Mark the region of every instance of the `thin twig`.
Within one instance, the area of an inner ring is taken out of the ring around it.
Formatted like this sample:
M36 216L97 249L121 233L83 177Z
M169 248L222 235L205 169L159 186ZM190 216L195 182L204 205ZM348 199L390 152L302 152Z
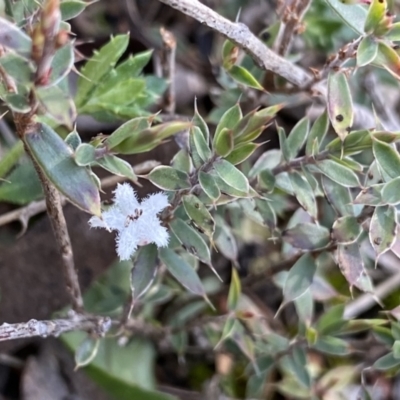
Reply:
M301 68L282 57L279 56L272 51L250 31L248 27L244 24L231 22L197 0L158 0L168 5L193 18L205 25L220 33L248 53L253 59L262 69L273 72L286 79L291 83L301 88L307 87L312 81L311 75Z
M162 102L162 106L164 111L169 114L174 114L176 109L175 92L176 47L176 40L173 34L169 31L161 27L160 32L163 44L162 49L160 53L160 57L162 73L163 78L167 80L168 84L168 87L163 96Z
M16 339L37 337L37 336L45 338L49 336L57 337L65 332L74 331L85 331L90 332L102 338L112 326L110 317L103 317L89 316L72 313L71 318L39 321L32 319L30 321L23 323L9 324L5 323L0 326L0 341L14 340Z
M282 13L282 21L276 42L275 47L279 55L284 56L290 52L291 45L296 34L298 34L302 27L301 22L305 14L308 9L311 2L310 0L294 0L293 2L285 7Z
M34 201L23 207L4 214L0 216L0 227L14 221L19 221L22 225L22 229L18 236L22 236L26 231L30 218L42 212L46 211L46 203L44 199L39 201ZM139 175L147 173L160 164L158 161L153 160L149 160L133 167L134 172ZM112 175L101 180L101 184L102 188L106 188L111 187L127 179L126 177ZM62 196L61 199L61 204L64 206L67 202L66 198Z
M62 258L63 266L63 271L65 276L67 289L70 295L72 303L72 308L76 311L83 311L83 300L77 272L75 266L71 242L65 218L62 207L62 202L60 193L58 191L45 175L40 167L36 162L34 158L30 153L29 149L26 145L26 152L30 155L37 173L42 184L45 195L46 206L52 227L53 232Z

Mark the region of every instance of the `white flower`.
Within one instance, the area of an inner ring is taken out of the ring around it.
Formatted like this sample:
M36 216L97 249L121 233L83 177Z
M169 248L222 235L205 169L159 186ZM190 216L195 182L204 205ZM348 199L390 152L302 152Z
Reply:
M168 245L169 235L167 229L162 226L157 214L169 205L166 194L160 193L152 194L140 203L137 198L134 189L127 183L119 184L114 192L114 204L106 211L102 212L102 218L94 216L89 221L90 227L104 228L110 231L118 231L117 241L117 252L121 260L129 260L139 246L146 245L150 243L154 243L159 247L164 247Z

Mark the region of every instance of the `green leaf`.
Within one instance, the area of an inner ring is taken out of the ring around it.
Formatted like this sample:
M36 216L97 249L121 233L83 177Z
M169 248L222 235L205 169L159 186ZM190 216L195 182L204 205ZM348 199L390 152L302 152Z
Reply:
M383 185L381 193L381 197L380 200L385 203L388 204L392 205L396 205L400 203L400 177L398 177L394 179Z
M400 157L397 151L390 145L374 138L373 143L373 152L376 160L380 169L384 171L386 174L392 178L397 178L400 174Z
M238 305L239 300L241 293L241 285L240 278L236 269L237 268L232 268L231 282L230 285L227 303L228 309L230 311L235 311Z
M253 154L256 149L260 147L258 144L254 143L243 143L235 147L229 155L224 158L229 162L234 165L238 165L246 160Z
M48 178L65 197L72 203L83 210L89 213L100 216L101 212L99 191L89 173L85 168L77 166L73 158L71 149L52 128L43 123L39 123L35 126L35 130L25 135L24 140L35 160Z
M317 140L320 145L323 141L328 131L329 126L329 122L328 113L326 109L316 120L313 125L309 133L306 146L306 155L312 155L312 152L315 140Z
M372 367L375 369L380 370L388 370L399 366L400 364L400 359L394 357L394 354L391 352L381 357L376 361L375 362Z
M250 71L243 67L235 65L233 65L227 72L235 81L246 86L262 91L265 91L261 84L258 81L251 73Z
M260 172L258 178L258 182L260 186L262 189L266 189L268 192L272 192L275 186L276 180L275 175L273 175L271 171L266 169ZM293 188L296 184L297 183L292 184Z
M286 141L286 145L288 150L289 155L289 159L295 158L306 142L309 131L309 125L310 121L306 116L299 121L291 131Z
M49 80L49 85L54 85L58 84L61 80L67 76L73 67L75 59L74 54L74 48L72 43L68 43L62 47L55 52L52 62L51 66L51 70Z
M91 363L97 354L99 347L100 341L101 340L97 338L95 339L91 337L86 337L78 347L75 352L75 363L76 365L75 370L80 368L86 366Z
M153 391L155 385L153 373L154 366L155 352L151 343L143 339L133 338L126 346L120 346L114 338L107 338L101 340L96 356L91 364L85 368L85 372L100 386L104 388L110 395L119 400L130 400L134 399L149 400L176 400L176 398L159 392ZM64 342L72 349L76 349L85 337L83 333L75 332L67 334L62 337Z
M375 209L371 219L369 230L369 236L370 242L376 253L376 264L378 261L378 257L390 250L396 239L397 231L397 212L395 207L391 206L377 206Z
M96 158L95 149L95 147L91 145L86 143L81 143L77 148L75 152L75 161L78 166L87 166L94 162Z
M316 270L316 266L314 258L309 254L305 254L299 258L299 259L293 266L290 270L287 276L283 289L283 293L285 301L288 302L292 301L303 295L310 286L313 280L314 275Z
M328 112L331 123L339 138L343 141L350 131L353 123L354 116L352 99L350 90L346 76L343 72L330 72L328 79L328 96L327 100L328 106Z
M67 0L60 3L61 18L64 22L65 21L75 18L77 16L82 13L89 4L83 1L75 0Z
M290 228L285 230L282 235L284 240L289 243L294 247L305 250L313 250L320 249L325 247L329 244L330 240L330 234L328 229L322 226L309 223L302 223Z
M395 359L400 359L400 340L396 340L393 345L392 349L393 351L393 355Z
M201 187L208 197L215 201L220 197L221 193L212 175L206 173L202 171L200 171L198 175L199 181Z
M200 296L206 299L206 295L205 290L201 281L194 269L181 257L176 254L173 250L166 248L160 248L159 251L159 255L162 262L164 263L168 270L174 277L177 281L189 291L196 295Z
M279 143L280 150L281 148L282 155L285 161L288 162L290 161L290 153L289 149L287 145L287 137L284 128L279 126L278 128L277 126L278 131Z
M129 35L125 34L126 35L119 35L113 38L97 52L90 59L80 71L83 76L78 78L78 88L75 100L77 108L81 108L90 98L91 92L94 91L101 81L111 70L127 48L129 40Z
M122 176L126 177L135 182L137 181L137 177L134 172L132 166L126 161L119 158L115 156L110 155L106 155L101 158L96 160L96 164L115 175Z
M226 160L217 160L213 165L214 168L218 175L226 184L239 191L247 193L249 190L249 184L247 179L244 174Z
M171 160L171 166L174 168L182 171L189 174L193 171L193 166L191 158L187 150L185 149L180 149Z
M181 171L168 166L158 166L151 171L146 177L156 186L164 190L171 190L175 191L183 189L187 189L191 187L189 176L185 173Z
M150 119L146 117L138 117L140 118L135 118L128 121L123 124L118 128L107 138L105 142L108 148L112 149L124 141L128 139L132 139L134 135L139 135L139 133L147 128L150 128Z
M376 57L373 63L382 67L388 71L391 75L397 79L400 79L400 56L389 44L379 40L378 47L378 52Z
M65 141L70 147L74 152L77 148L82 142L80 137L77 131L74 129L73 131L69 133L65 139Z
M186 212L189 217L199 229L203 232L211 239L215 230L215 224L214 220L212 216L206 207L195 195L190 194L183 197L183 202L184 208Z
M206 142L207 143L209 142L210 132L209 134L209 129L205 121L198 111L197 105L197 101L195 101L195 112L192 120L192 124L198 127L201 131L203 135Z
M378 50L378 44L374 38L370 36L365 36L361 41L358 47L357 52L357 66L362 67L367 65L371 63L376 57Z
M350 289L354 286L358 288L363 291L372 292L372 283L369 277L366 272L363 261L360 251L358 243L354 243L349 245L339 245L337 252L338 265L342 273L350 285Z
M153 54L153 50L145 50L147 51L140 52L134 55L135 56L130 55L126 60L121 62L115 69L116 75L121 79L125 79L134 77L138 77L142 73L143 69L149 62Z
M361 35L364 33L364 28L367 12L361 5L355 4L342 4L346 2L345 1L342 2L338 0L326 0L327 3L338 16L358 34ZM346 1L349 3L351 3L350 1Z
M361 204L375 206L384 204L383 203L381 193L384 186L384 184L380 184L378 185L373 185L364 189L361 190L354 200L353 204Z
M334 223L332 227L332 239L341 244L350 244L355 242L358 238L362 232L362 228L354 216L345 216L337 219Z
M22 84L27 85L32 83L34 68L31 62L27 59L15 53L5 53L0 58L0 65L8 75L16 81Z
M157 247L150 243L149 245L140 247L136 254L131 273L130 281L131 285L132 299L134 302L145 295L150 288L156 276L158 268L158 262L157 258L158 256Z
M318 351L329 354L341 356L349 354L350 350L348 343L342 339L330 336L324 336L318 338L316 343L312 346Z
M16 164L24 153L24 148L22 140L18 140L11 148L7 149L6 153L3 155L0 161L0 178L4 178L8 173Z
M181 219L177 218L172 221L169 225L171 229L186 250L192 254L201 261L207 265L211 265L211 257L210 250L208 246L200 234L194 229Z
M220 120L216 128L215 135L216 136L218 135L221 130L225 128L229 129L233 129L238 122L242 119L242 112L239 104L237 102L233 107L229 108L223 115Z
M317 219L318 210L316 200L312 189L309 183L306 178L296 171L294 171L289 173L290 180L292 185L294 194L302 207L315 219Z
M322 173L335 182L345 187L360 187L359 177L350 169L332 160L322 160L324 161L318 162L317 166Z
M328 308L322 313L317 322L315 327L317 331L320 335L331 335L335 334L338 330L340 331L346 322L343 318L344 310L344 304L338 304Z
M238 257L238 247L234 236L231 229L225 222L221 217L217 216L216 219L217 224L216 226L214 238L216 246L221 254L226 258L231 261L236 262Z
M35 92L36 96L42 105L49 115L53 118L60 124L72 128L74 122L76 118L76 112L75 105L72 99L68 93L64 91L61 87L56 85L56 86L39 87L35 88Z
M351 203L352 203L352 197L349 188L343 186L323 175L321 181L323 190L328 201L333 208L339 216L343 216L347 215L354 216L354 208Z
M19 54L25 57L30 57L31 53L32 42L31 38L27 35L19 28L14 23L10 22L3 18L0 18L0 44L5 47L11 49L15 51Z
M312 293L310 289L307 289L303 294L294 300L294 304L300 321L310 328L313 318L314 312L314 301Z
M223 128L223 129L219 131L219 133L214 136L213 143L213 148L216 154L222 157L227 157L232 151L234 147L234 143L233 132L232 130L227 128Z
M400 39L400 22L393 23L389 31L385 36L388 40L397 41L399 41Z
M196 147L197 152L204 163L205 162L207 161L211 158L212 154L211 150L208 144L205 139L201 129L196 126L191 129L190 134L193 135L193 142Z
M277 219L276 214L269 201L261 198L257 199L256 197L255 201L256 205L256 210L259 212L265 223L271 230L275 230L277 223Z
M386 0L372 0L370 5L368 11L365 22L364 29L365 33L371 33L375 32L385 17L387 10L387 4Z
M14 204L23 205L30 203L32 201L37 200L43 197L42 187L32 164L30 163L26 163L18 166L7 176L7 181L0 183L0 201L9 202Z

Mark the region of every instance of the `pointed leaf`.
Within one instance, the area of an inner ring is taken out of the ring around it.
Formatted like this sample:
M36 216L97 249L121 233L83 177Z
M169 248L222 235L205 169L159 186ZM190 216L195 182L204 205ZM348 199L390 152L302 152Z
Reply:
M345 187L359 187L360 185L359 179L357 175L350 169L332 160L323 160L317 164L318 168L320 169L322 173L332 180L341 185Z
M233 129L237 123L241 120L242 116L242 112L239 104L237 102L233 107L229 108L223 115L220 120L216 128L215 135L216 136L218 135L220 131L224 128L231 129Z
M262 86L253 75L252 75L250 71L243 67L235 65L233 65L227 72L233 79L239 83L252 88L259 90L264 91L264 88Z
M391 205L396 205L400 203L400 177L398 177L394 179L383 185L381 192L380 191L381 196L380 200L385 203Z
M183 197L183 204L186 212L189 217L201 231L205 233L207 236L212 237L215 229L215 224L214 220L212 216L204 204L194 195L190 194Z
M191 130L190 134L193 135L193 140L196 147L197 152L202 160L204 162L205 162L211 158L212 153L210 148L204 137L204 136L201 130L196 126L191 129Z
M249 158L259 146L259 144L253 143L244 143L235 147L229 155L224 158L229 162L234 165L237 165L243 162Z
M159 255L162 262L164 263L168 270L174 277L177 281L189 291L193 293L202 297L206 297L205 291L201 281L197 274L194 270L184 259L179 256L172 250L168 248L160 248L159 251Z
M169 225L171 229L181 243L183 247L201 261L206 264L211 265L211 257L210 250L208 246L200 234L193 228L181 219L177 218L178 219L173 220Z
M306 178L302 176L299 172L295 171L290 173L289 174L290 180L293 187L293 191L297 199L302 207L315 219L317 218L317 214L318 212L316 200L312 189L309 183Z
M77 166L72 156L72 152L70 148L52 128L42 123L38 123L34 131L25 135L25 141L36 161L48 178L67 198L72 203L83 210L92 214L97 215L101 215L99 192L94 181L87 170L83 167Z
M86 366L91 363L96 356L99 348L100 339L94 338L88 336L79 346L76 350L75 355L75 365L76 363L75 370Z
M379 206L375 208L374 213L371 219L369 231L369 236L370 242L375 251L377 258L389 250L396 240L397 230L397 215L396 208L392 206Z
M215 170L219 176L226 184L239 191L247 193L249 190L249 184L247 179L244 174L226 160L217 160L213 165Z
M361 67L365 66L369 64L375 59L378 52L378 43L373 37L369 36L365 36L361 41L358 47L357 52L357 67Z
M292 159L296 157L306 142L309 131L309 125L310 121L306 116L298 122L289 134L288 139L287 137L286 143L288 150L289 154L289 158Z
M338 263L341 271L344 276L350 285L350 289L354 286L361 290L361 291L372 292L372 283L369 277L366 272L363 261L360 251L358 243L354 243L349 245L339 245L337 252Z
M352 204L352 197L349 189L324 176L322 176L321 182L326 198L338 215L342 216L349 215L354 215L354 210Z
M234 144L233 131L227 128L223 128L223 129L219 131L219 133L214 136L213 144L213 148L216 154L222 157L225 157L229 155L232 151L234 147Z
M202 171L200 171L198 176L200 185L203 190L206 194L209 197L213 200L218 200L219 196L220 198L221 193L212 175L206 173Z
M156 276L158 268L158 262L157 258L158 254L156 245L151 244L149 245L140 247L136 254L134 264L131 273L130 281L133 301L137 301L139 298L143 297L150 288Z
M181 171L168 166L160 166L153 169L147 177L154 185L164 190L168 190L175 191L183 189L187 189L191 187L189 176L185 173Z
M236 269L237 268L232 268L232 271L230 287L228 297L227 303L229 312L230 311L235 311L237 307L238 303L241 293L241 285L240 278Z
M353 107L350 89L347 80L346 75L342 72L338 72L334 73L330 73L328 79L328 112L331 123L334 129L342 141L348 134L353 124L354 113L353 112Z
M397 178L400 174L400 157L398 152L390 145L374 138L373 143L373 152L376 160L380 169L382 169L386 174L392 178Z
M3 18L0 18L0 44L5 47L14 50L19 54L25 57L29 57L31 53L32 42L31 38L27 35L19 28L15 24L10 22Z
M112 39L96 53L90 59L80 71L84 77L79 77L78 82L78 90L75 98L76 106L79 108L83 106L89 99L91 93L97 86L105 76L114 66L118 60L126 50L129 40L129 35L118 35Z
M362 228L355 217L351 216L345 216L337 219L334 223L332 227L332 239L341 244L350 244L355 242L358 238L362 232Z
M317 139L319 144L322 143L328 131L329 126L329 122L328 113L326 109L316 120L313 125L308 136L306 147L306 155L311 155L315 140Z
M134 172L132 166L126 161L119 158L115 156L110 155L106 155L101 158L96 160L96 164L115 175L122 176L126 177L135 182L137 181L137 177Z
M322 226L309 223L303 223L295 226L291 228L285 230L282 235L284 240L289 243L294 247L305 250L313 250L320 249L325 247L329 244L330 240L330 234L328 229Z
M66 0L60 3L60 5L61 17L63 21L66 21L74 18L80 14L84 11L88 4L86 2L78 0Z
M284 298L286 302L292 301L304 294L306 290L310 287L316 270L316 266L314 258L309 254L304 254L293 266L290 270L288 274L284 285L283 292Z

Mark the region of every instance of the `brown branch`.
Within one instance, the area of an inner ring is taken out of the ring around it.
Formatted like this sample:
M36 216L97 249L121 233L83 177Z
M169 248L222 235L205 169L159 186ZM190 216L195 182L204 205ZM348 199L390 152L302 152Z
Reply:
M277 55L271 50L253 34L245 24L231 22L197 0L158 0L164 3L195 19L201 23L220 33L248 53L253 59L262 69L273 72L289 81L291 83L301 88L308 87L312 81L311 75L304 70L284 58Z
M46 206L52 227L53 233L62 258L64 277L65 275L67 289L70 295L72 303L72 308L76 311L83 311L83 300L73 256L73 252L70 238L65 218L62 207L62 202L60 193L58 191L45 175L40 167L36 162L27 145L25 148L32 160L42 185L45 195Z
M174 114L176 109L175 92L176 47L176 40L173 34L169 31L161 27L160 32L163 44L162 49L160 53L160 60L161 64L162 76L166 79L168 83L168 87L163 96L162 102L162 106L164 111L169 114Z
M293 41L295 35L299 33L302 28L301 21L305 14L308 9L311 2L310 0L295 0L285 7L282 13L281 17L282 21L278 35L275 46L279 55L284 56L290 52L291 45Z
M40 321L33 319L24 323L9 324L5 323L0 326L0 341L12 340L26 338L37 337L37 336L45 338L49 336L57 337L65 332L74 331L84 331L89 332L98 336L103 337L111 327L111 319L108 317L99 317L82 315L72 312L70 318L66 319L60 319Z

